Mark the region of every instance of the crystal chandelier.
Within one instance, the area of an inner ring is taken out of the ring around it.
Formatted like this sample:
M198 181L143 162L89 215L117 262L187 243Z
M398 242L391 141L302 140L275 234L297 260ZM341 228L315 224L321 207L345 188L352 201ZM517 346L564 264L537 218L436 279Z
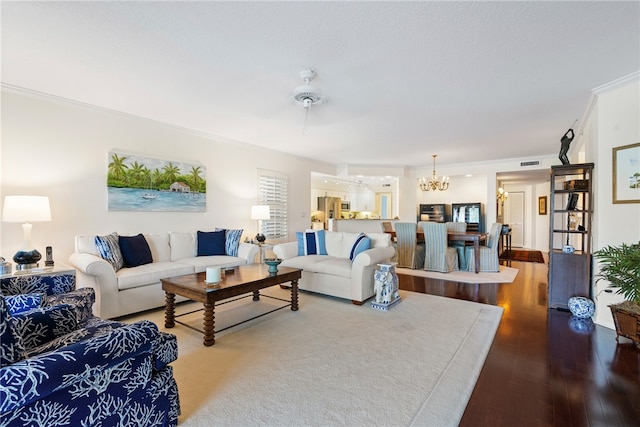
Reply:
M437 155L435 153L433 156L433 173L430 179L428 181L425 177L420 178L420 183L419 185L421 190L424 191L436 190L443 191L447 190L449 186L449 177L443 176L439 179L436 174L435 165Z

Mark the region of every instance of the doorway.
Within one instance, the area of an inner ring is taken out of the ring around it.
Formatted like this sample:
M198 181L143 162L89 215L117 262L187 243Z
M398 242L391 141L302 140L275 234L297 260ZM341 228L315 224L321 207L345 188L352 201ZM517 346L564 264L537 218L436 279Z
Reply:
M504 211L505 223L510 225L511 233L512 247L517 247L521 248L524 247L524 227L525 215L524 192L520 191L516 191L512 192L509 192L509 196L504 205Z
M376 212L380 212L380 219L392 219L392 193L388 192L376 192Z

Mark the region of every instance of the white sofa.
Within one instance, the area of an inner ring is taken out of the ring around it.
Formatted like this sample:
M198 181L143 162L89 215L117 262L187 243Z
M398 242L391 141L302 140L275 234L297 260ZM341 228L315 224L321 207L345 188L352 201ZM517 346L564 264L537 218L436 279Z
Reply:
M374 273L379 263L389 262L395 253L389 234L383 233L365 233L371 240L371 248L360 253L351 262L349 255L359 233L335 232L325 231L325 243L327 255L298 255L298 241L275 245L273 251L276 257L283 259L281 266L295 267L303 269L302 276L298 283L299 289L320 293L332 296L351 300L355 305L360 305L375 294L374 285Z
M237 257L224 255L206 256L197 256L197 233L178 233L172 232L159 234L144 234L151 251L153 262L135 267L118 269L117 273L110 263L101 258L95 243L95 235L75 235L75 251L69 258L71 265L76 269L77 287L94 287L96 299L93 312L96 316L104 318L114 318L150 309L165 306L165 294L162 290L160 279L187 274L205 271L207 266L231 267L254 263L259 247L252 244L240 242ZM176 301L185 300L176 295Z

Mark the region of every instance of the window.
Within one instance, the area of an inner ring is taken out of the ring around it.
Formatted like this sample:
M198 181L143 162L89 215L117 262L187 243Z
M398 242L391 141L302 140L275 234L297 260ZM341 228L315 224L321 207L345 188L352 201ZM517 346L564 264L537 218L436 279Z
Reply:
M257 200L258 204L270 205L270 220L262 220L262 226L261 233L270 239L288 237L288 175L280 172L258 169L258 193Z

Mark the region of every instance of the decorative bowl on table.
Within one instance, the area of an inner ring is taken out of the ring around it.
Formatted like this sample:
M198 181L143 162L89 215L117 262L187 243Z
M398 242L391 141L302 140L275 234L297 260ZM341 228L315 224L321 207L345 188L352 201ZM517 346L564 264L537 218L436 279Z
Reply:
M278 265L282 262L282 259L278 258L266 258L264 262L269 266L269 268L268 272L271 273L277 273L278 269Z

